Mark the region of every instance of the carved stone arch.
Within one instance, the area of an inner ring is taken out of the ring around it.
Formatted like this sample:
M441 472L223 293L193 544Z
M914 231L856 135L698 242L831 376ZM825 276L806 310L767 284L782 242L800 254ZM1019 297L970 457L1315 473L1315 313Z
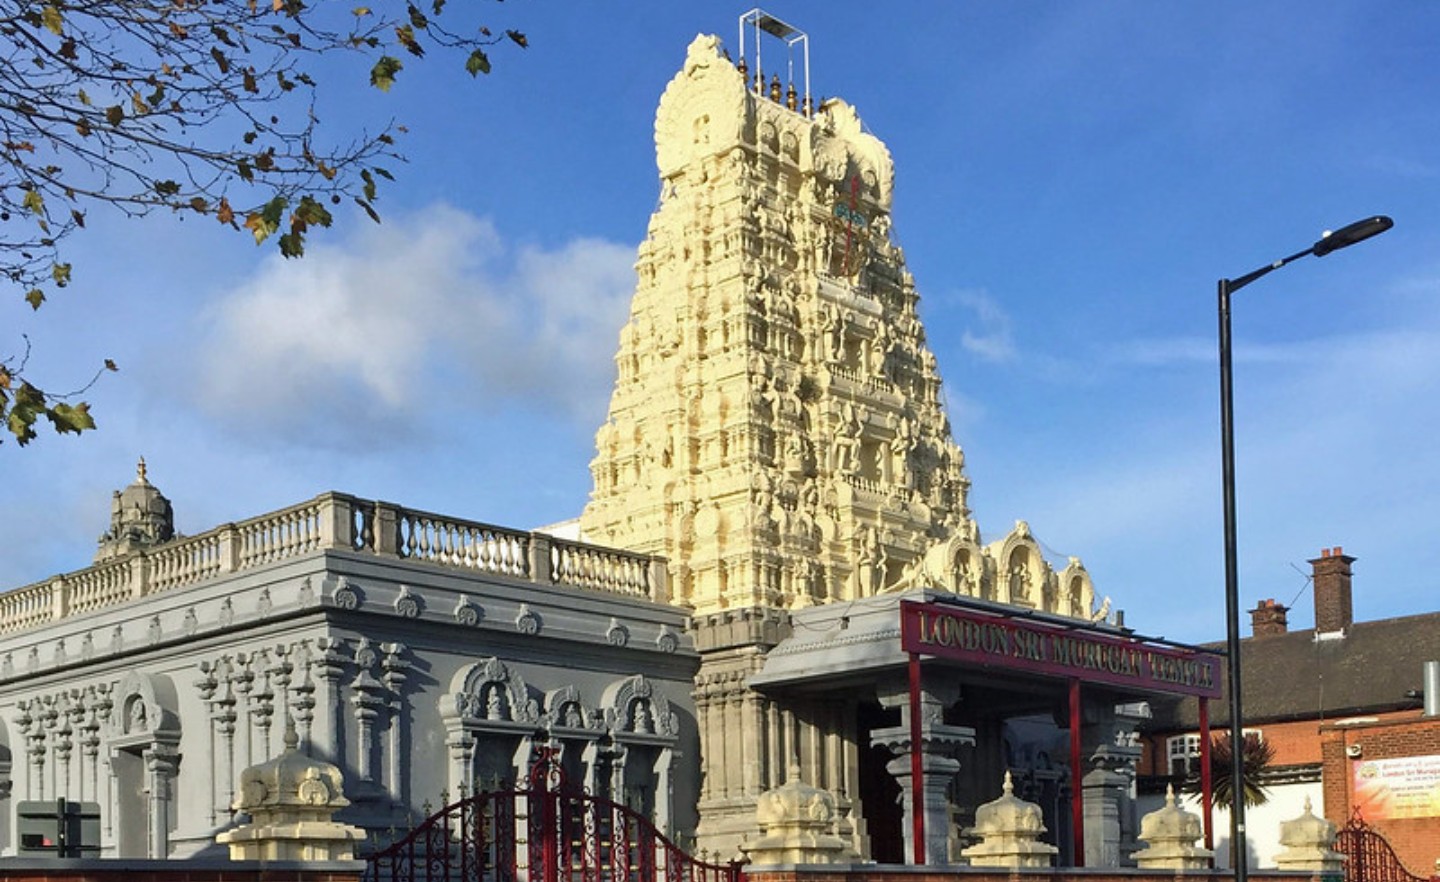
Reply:
M471 724L498 723L524 724L532 728L540 722L540 706L538 700L532 696L522 677L498 658L488 657L458 671L452 680L451 692L443 699L442 716L460 719Z
M1079 558L1070 557L1068 564L1060 573L1058 579L1060 585L1057 612L1064 615L1085 619L1089 617L1094 604L1094 588L1092 579Z
M970 596L982 596L986 570L984 554L978 545L966 535L957 534L927 549L924 560L924 574L927 580L953 593Z
M1038 607L1043 604L1046 582L1049 576L1049 568L1038 544L1025 521L1017 521L1016 526L1006 538L991 546L996 568L996 599L1016 605Z
M542 724L540 703L518 672L497 657L487 657L462 668L452 677L449 691L440 698L440 709L446 737L449 792L459 794L512 787L522 780L531 760L536 738Z
M675 742L679 737L679 720L668 699L658 693L652 682L641 673L609 685L602 697L602 706L607 727L615 741L640 740Z
M758 145L766 152L772 154L778 154L780 150L780 141L779 132L773 120L766 119L758 123L757 139Z
M744 79L736 68L720 55L718 40L712 36L697 36L688 48L684 67L668 84L657 109L655 128L658 167L662 177L668 178L680 173L693 161L711 153L722 152L741 139L753 125L753 102L748 100ZM697 133L696 122L704 118L704 133ZM696 134L703 134L703 146L696 143Z
M105 727L112 778L110 813L115 820L115 848L118 857L166 858L170 852L169 835L178 823L178 806L173 784L179 772L181 727L174 685L169 677L131 670L112 690L113 710Z
M548 731L565 730L572 732L591 730L597 733L604 730L604 715L600 710L586 706L577 687L572 684L547 692L545 698L545 712L542 717L542 723Z
M671 782L679 733L679 717L669 702L644 675L637 674L610 684L602 695L601 704L609 733L607 750L600 753L594 780L598 793L625 804L666 829L673 814Z
M117 685L114 692L114 711L108 724L110 740L140 743L154 741L178 743L181 727L173 682L166 676L148 674L132 670Z
M801 152L802 143L801 139L808 130L808 126L804 133L798 134L791 126L782 134L780 146L782 155L789 161L793 163L798 163Z

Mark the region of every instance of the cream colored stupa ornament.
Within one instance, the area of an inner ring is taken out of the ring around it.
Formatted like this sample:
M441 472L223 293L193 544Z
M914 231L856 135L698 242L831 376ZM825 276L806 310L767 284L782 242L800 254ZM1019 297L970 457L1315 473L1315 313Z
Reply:
M1180 808L1172 785L1167 785L1165 806L1142 817L1138 838L1147 844L1147 848L1132 855L1138 866L1143 869L1205 869L1211 866L1213 852L1195 844L1203 837L1203 825L1200 816Z
M979 844L963 849L961 853L973 866L985 866L1019 868L1050 867L1058 850L1055 846L1039 841L1039 837L1046 832L1041 806L1014 797L1012 775L1006 770L1001 797L976 809L976 822L971 832L982 840Z
M752 865L832 864L853 862L858 858L844 840L834 834L837 806L835 797L827 791L808 785L801 780L799 766L793 763L788 767L786 784L763 794L758 801L756 815L762 835L756 843L740 846Z
M1318 872L1324 874L1338 874L1342 872L1346 856L1331 849L1337 837L1336 825L1332 822L1314 815L1311 800L1307 795L1304 802L1302 814L1298 817L1280 824L1280 844L1286 848L1274 858L1278 869Z
M333 814L350 804L343 794L343 780L338 767L309 758L298 750L298 740L293 721L288 721L281 755L242 771L233 809L250 815L250 823L217 835L216 842L229 846L231 860L347 860L355 857L355 844L366 839L362 829L333 821Z

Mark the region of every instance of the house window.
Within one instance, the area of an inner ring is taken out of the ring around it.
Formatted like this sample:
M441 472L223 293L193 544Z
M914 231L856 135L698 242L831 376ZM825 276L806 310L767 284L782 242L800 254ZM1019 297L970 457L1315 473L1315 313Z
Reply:
M1200 752L1201 742L1199 733L1182 735L1166 738L1167 771L1169 775L1187 777L1200 775ZM1242 737L1247 740L1253 737L1257 740L1264 740L1260 729L1242 729Z
M1200 736L1196 734L1169 737L1166 741L1167 767L1169 775L1186 777L1199 772L1200 750Z

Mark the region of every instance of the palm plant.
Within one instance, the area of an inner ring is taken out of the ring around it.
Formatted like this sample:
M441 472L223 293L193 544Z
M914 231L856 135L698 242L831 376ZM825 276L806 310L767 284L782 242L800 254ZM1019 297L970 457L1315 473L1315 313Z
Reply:
M1244 806L1249 807L1264 804L1269 798L1262 781L1274 759L1274 748L1270 743L1262 740L1258 733L1245 733L1242 743L1242 783ZM1213 803L1219 808L1230 809L1234 803L1232 772L1234 757L1230 737L1226 734L1215 738L1210 753ZM1185 788L1187 792L1198 794L1201 790L1199 776L1186 780Z

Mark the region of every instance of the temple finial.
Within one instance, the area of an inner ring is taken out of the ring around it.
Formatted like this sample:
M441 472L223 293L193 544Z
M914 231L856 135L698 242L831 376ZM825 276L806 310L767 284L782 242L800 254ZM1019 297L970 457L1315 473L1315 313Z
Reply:
M137 483L142 484L147 484L147 467L143 455L139 457L137 464Z

